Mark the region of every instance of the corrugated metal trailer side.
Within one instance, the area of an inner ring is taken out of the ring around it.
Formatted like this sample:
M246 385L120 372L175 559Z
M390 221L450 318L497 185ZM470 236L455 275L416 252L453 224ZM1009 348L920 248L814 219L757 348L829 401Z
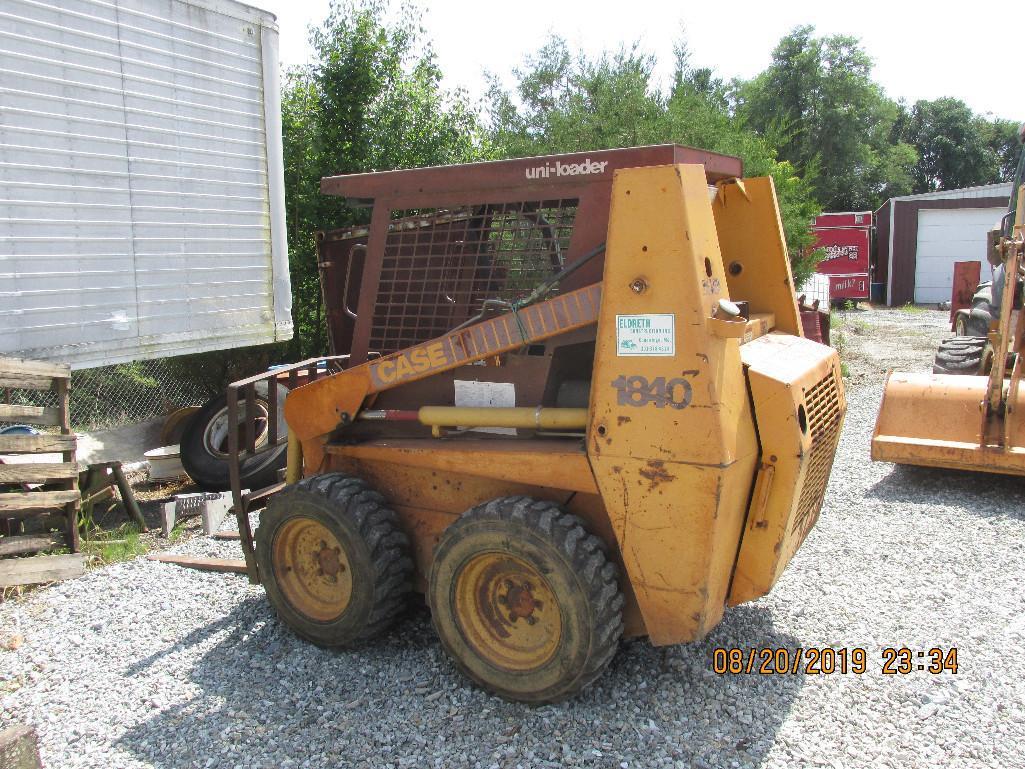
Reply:
M285 233L277 37L274 15L226 0L5 0L0 5L0 354L66 361L78 368L269 342L291 338L291 301Z

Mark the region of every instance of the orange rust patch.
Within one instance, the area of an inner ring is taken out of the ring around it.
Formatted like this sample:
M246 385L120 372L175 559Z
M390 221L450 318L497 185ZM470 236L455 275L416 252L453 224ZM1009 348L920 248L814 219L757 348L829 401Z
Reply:
M653 489L663 482L668 482L675 480L676 476L669 473L664 467L664 462L660 460L648 460L646 468L640 470L639 474L650 482L649 489Z

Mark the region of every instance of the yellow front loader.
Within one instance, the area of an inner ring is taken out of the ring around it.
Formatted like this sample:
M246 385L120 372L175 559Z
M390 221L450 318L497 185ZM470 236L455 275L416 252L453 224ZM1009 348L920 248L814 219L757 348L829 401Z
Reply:
M1022 279L1025 274L1025 187L1021 187L1024 154L1012 189L1012 206L999 232L990 238L989 262L1004 274L999 291L999 313L992 323L986 340L976 340L984 350L980 366L966 374L925 374L892 372L888 375L872 441L871 459L905 464L1018 475L1025 475L1025 422L1021 409L1025 404L1020 393L1023 361L1022 349L1025 338L1025 312L1021 311ZM971 347L972 337L958 337L944 343L940 352L956 356L959 341Z
M846 408L838 359L833 349L803 338L772 179L739 179L739 162L677 146L605 152L324 180L324 189L374 206L369 226L337 235L332 268L360 271L361 295L345 290L356 360L344 370L289 392L284 410L290 430L293 483L269 499L247 559L282 619L304 637L328 647L362 642L395 619L410 588L424 591L441 641L462 672L507 699L546 703L570 696L602 674L623 636L646 636L657 646L701 639L720 621L726 608L767 594L818 518ZM536 282L519 278L529 257L550 276ZM470 182L483 202L455 207ZM561 231L571 207L575 221L572 236ZM378 358L372 347L399 348Z

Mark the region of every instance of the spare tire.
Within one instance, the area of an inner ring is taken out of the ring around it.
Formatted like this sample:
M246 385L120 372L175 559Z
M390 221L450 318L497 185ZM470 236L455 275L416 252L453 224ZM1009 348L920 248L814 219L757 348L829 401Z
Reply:
M230 488L228 455L229 426L228 421L227 394L222 394L208 402L191 418L181 438L180 451L182 465L192 480L203 489L220 492ZM267 487L277 482L278 471L285 466L288 446L283 442L276 446L268 446L268 386L266 382L257 382L255 386L256 394L256 452L240 464L241 487L254 489ZM284 405L288 390L279 384L276 389L278 433L279 440L287 435L287 424L284 418ZM240 429L246 408L244 401L239 403L239 423L235 429Z
M983 374L987 357L987 341L986 337L968 336L960 336L941 341L936 355L933 368L933 373L940 374L963 375L976 375Z

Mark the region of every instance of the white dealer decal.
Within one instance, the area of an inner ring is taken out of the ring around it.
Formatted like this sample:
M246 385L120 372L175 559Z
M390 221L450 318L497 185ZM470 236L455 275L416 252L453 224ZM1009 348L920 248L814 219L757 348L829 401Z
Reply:
M526 169L526 179L546 179L552 177L558 177L604 173L609 161L597 162L586 159L579 163L564 163L557 161L545 165Z
M617 356L675 356L675 319L673 314L643 314L641 315L616 315L617 337Z

